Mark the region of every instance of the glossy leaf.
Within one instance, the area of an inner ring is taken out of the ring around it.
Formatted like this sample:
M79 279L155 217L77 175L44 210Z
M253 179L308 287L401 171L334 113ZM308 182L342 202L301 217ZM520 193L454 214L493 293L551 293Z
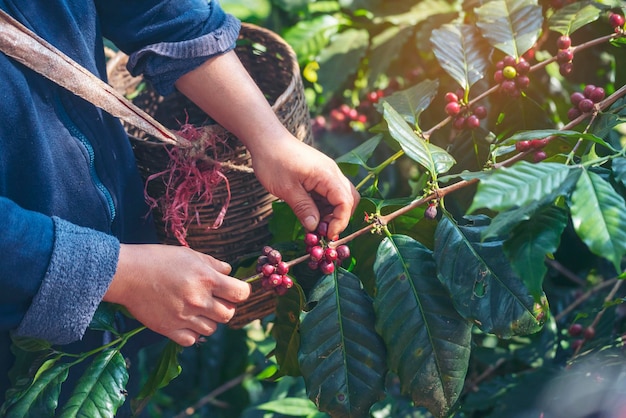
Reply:
M489 62L486 58L489 54L489 46L474 25L460 25L446 24L434 30L430 40L433 47L433 52L442 67L464 90L469 88L485 76Z
M263 403L255 407L255 409L272 412L279 414L298 417L307 416L318 412L314 404L309 399L295 398L284 398L282 399L278 399Z
M569 35L584 26L598 19L601 12L595 5L584 2L575 2L565 6L554 12L554 14L548 19L548 26L550 30L561 33L563 35Z
M376 329L382 336L388 348L388 361L390 370L398 374L403 392L409 394L416 406L426 406L434 416L446 416L457 400L462 391L469 361L472 325L457 313L446 290L437 278L432 252L418 242L404 235L393 235L382 242L378 249L374 271L376 276L377 292L374 302L376 317Z
M379 77L387 72L391 64L396 60L402 57L402 49L413 32L413 28L409 27L390 26L372 38L370 50L368 53L368 86L374 86Z
M385 102L383 106L384 111L383 115L388 124L390 133L393 138L397 140L408 157L420 164L434 176L446 172L454 165L455 161L453 157L444 150L422 139L413 131L402 117L389 103Z
M427 79L407 89L396 92L377 104L379 111L384 112L384 108L383 104L386 102L408 122L412 126L418 126L421 113L429 107L433 99L437 93L439 82L436 80L429 80Z
M434 256L437 266L438 276L452 297L456 309L463 317L476 323L479 328L487 333L492 333L502 338L533 333L541 329L542 323L537 317L542 315L543 306L535 306L534 299L520 278L513 270L502 248L504 242L493 240L481 242L481 234L485 226L460 226L445 215L440 221L436 230Z
M114 336L120 334L115 325L116 315L120 308L119 305L104 302L99 305L90 323L89 328L92 329L112 332Z
M163 349L157 362L154 366L146 382L135 399L134 398L132 407L134 411L141 411L146 404L155 393L161 388L166 386L182 372L182 368L179 363L178 356L182 351L182 347L172 341L168 341L167 345Z
M126 401L126 392L125 387L129 377L124 358L118 350L111 349L104 351L94 358L91 364L78 381L76 388L70 398L64 406L59 416L61 418L69 418L78 416L105 417L114 417L118 408Z
M492 0L475 9L478 20L477 24L483 35L491 45L508 55L519 58L535 44L539 36L543 20L542 11L536 0Z
M620 157L612 160L611 168L613 176L622 186L626 186L626 158Z
M610 184L601 178L598 174L584 170L581 175L571 196L570 208L572 221L577 234L593 253L609 260L613 263L617 271L621 273L620 262L626 251L626 204L623 199L613 188Z
M370 9L375 16L373 20L374 24L379 24L390 23L394 25L406 25L415 26L419 23L430 18L431 16L455 11L454 4L444 0L424 0L420 1L380 1L378 7Z
M340 27L340 21L332 15L324 14L308 20L301 20L284 32L283 37L288 44L294 49L299 60L300 66L309 61L315 60L320 53L328 44L332 36L338 32Z
M356 73L362 59L365 55L368 48L369 36L368 32L363 29L348 29L335 35L328 46L321 51L319 58L320 68L318 72L318 82L322 87L324 96L329 97L341 87L352 75Z
M580 168L573 167L558 163L543 162L539 164L535 164L524 161L520 161L512 166L496 169L491 175L480 180L474 199L468 210L468 214L480 208L487 208L498 211L506 210L515 207L522 207L533 201L541 200L545 197L554 193L560 189L564 182L573 170L580 170Z
M303 308L303 304L304 296L299 285L294 285L286 294L279 297L276 309L274 324L271 331L273 337L276 342L275 356L279 367L279 372L274 377L286 375L291 376L300 376L300 372L297 355L300 344L300 314Z
M386 371L384 344L374 329L374 312L370 299L361 287L358 277L342 269L334 273L323 277L311 294L307 304L315 306L302 317L301 328L301 340L299 356L300 368L305 381L309 398L323 411L338 417L368 417L371 405L384 397L384 378Z
M504 250L514 269L537 302L543 295L543 280L547 272L547 268L544 261L545 257L555 252L560 244L561 235L568 221L568 214L566 210L554 206L542 207L530 220L520 223L513 232L512 237L504 242Z
M335 159L335 160L345 174L355 176L358 172L358 168L361 167L368 168L367 162L374 152L380 143L383 137L382 134L378 134L367 140L345 154Z
M6 418L23 418L30 417L34 418L54 416L57 407L62 384L67 378L72 363L55 362L54 365L46 361L40 368L41 372L37 374L37 378L26 388L16 393L13 393L3 406L1 415Z
M482 240L490 238L497 238L506 239L514 229L521 223L530 219L539 211L548 206L552 206L559 196L568 196L574 188L580 174L580 170L575 170L570 173L560 187L552 193L547 195L540 200L534 200L520 207L513 208L499 213L494 217L488 227L483 231Z

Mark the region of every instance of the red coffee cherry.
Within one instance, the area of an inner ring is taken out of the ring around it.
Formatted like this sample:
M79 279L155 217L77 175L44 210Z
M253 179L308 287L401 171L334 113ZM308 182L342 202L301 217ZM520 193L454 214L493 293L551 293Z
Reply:
M348 246L344 244L345 245L340 245L336 248L337 254L339 260L344 260L349 258L350 256L350 250Z
M570 336L575 337L579 336L582 334L583 330L583 326L579 323L574 323L568 328L568 332Z
M334 263L325 259L324 259L319 262L319 268L322 273L326 275L332 274L334 272L335 268L335 267Z
M314 246L311 250L310 255L310 259L315 261L318 262L323 259L324 255L324 249L320 246Z
M560 49L567 49L571 47L571 39L568 35L563 35L557 39L557 48Z

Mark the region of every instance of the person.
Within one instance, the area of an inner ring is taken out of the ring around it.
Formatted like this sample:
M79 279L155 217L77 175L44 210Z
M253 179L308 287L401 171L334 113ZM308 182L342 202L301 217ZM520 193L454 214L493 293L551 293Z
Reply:
M119 120L0 53L0 214L0 310L0 364L3 394L8 385L7 372L13 361L9 348L12 335L46 340L55 346L101 344L102 335L87 329L96 310L103 301L122 305L139 321L151 330L183 346L190 346L233 317L235 305L250 295L250 285L230 276L229 264L185 247L157 244L153 225L144 219L147 211L142 185L126 133ZM0 8L102 79L106 78L103 37L129 55L129 70L134 74L143 74L163 96L177 89L240 139L250 151L256 176L266 189L289 204L306 229L314 230L322 218L329 222L328 236L338 236L346 227L360 196L330 157L296 139L280 123L264 97L237 58L234 47L241 23L214 0L147 0L136 2L117 0L76 1L72 0L0 0Z

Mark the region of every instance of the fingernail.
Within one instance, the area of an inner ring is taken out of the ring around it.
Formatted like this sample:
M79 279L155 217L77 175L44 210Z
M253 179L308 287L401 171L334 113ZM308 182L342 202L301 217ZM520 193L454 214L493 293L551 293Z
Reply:
M303 224L303 225L307 230L311 231L314 230L317 226L317 221L315 217L313 216L308 216L304 219Z

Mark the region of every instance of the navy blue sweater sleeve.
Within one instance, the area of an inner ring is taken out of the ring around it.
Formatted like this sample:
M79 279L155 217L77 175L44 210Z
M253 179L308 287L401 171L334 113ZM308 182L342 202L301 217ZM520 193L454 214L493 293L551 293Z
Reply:
M240 22L231 15L225 13L216 0L186 0L168 1L158 0L135 2L130 3L126 0L104 0L96 2L104 35L130 56L128 67L132 75L143 74L163 96L174 91L174 83L179 77L200 65L210 57L233 49L240 29Z
M3 232L3 238L0 242L0 251L11 256L0 258L0 280L3 290L0 294L0 304L3 313L0 317L0 329L4 331L17 328L17 335L45 339L54 344L66 344L80 339L86 330L97 307L108 287L115 271L119 252L119 241L110 235L87 228L78 226L54 217L49 217L36 212L24 210L8 199L0 197L0 210L4 214L0 219L0 226ZM52 311L57 315L51 316Z

